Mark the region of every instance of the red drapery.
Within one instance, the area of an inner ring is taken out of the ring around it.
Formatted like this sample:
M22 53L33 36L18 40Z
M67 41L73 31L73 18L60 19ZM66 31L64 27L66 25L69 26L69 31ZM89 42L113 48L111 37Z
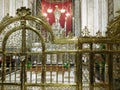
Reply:
M68 0L67 2L61 3L56 3L58 4L54 3L51 3L47 2L44 0L42 0L42 5L41 3L42 7L42 11L43 15L45 12L47 14L46 18L50 21L49 22L51 26L55 21L54 12L56 6L58 6L58 7L60 10L64 7L66 11L64 12L66 13L61 13L60 20L59 21L62 28L64 28L65 24L65 22L66 14L69 13L69 16L67 16L66 23L66 33L69 33L67 32L72 31L72 0ZM47 11L49 7L51 7L53 11L52 13L48 13Z

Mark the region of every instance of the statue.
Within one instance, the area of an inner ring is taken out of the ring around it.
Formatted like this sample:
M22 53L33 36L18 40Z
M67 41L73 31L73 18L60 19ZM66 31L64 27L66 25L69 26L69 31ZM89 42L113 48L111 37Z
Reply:
M54 6L56 7L54 12L55 20L59 21L61 15L61 11L59 10L58 6Z
M55 36L59 38L60 37L64 38L65 36L65 29L61 27L63 26L60 25L59 19L60 21L61 12L58 7L56 4L54 13L55 19L55 21L52 25L53 32Z
M58 6L54 6L56 7L54 13L55 18L55 22L52 24L52 28L55 35L58 36L59 36L60 30L61 30L61 26L59 22L59 21L61 14L60 10L59 10Z

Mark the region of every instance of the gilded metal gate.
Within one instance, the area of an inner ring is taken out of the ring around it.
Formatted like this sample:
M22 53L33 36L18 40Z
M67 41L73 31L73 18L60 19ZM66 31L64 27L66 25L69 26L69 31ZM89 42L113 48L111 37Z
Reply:
M77 76L76 78L77 72L77 68L73 68L76 67L76 52L73 52L72 50L75 49L75 44L70 44L64 43L64 42L58 45L55 42L53 34L51 28L47 22L41 14L38 15L40 16L33 16L29 15L31 14L30 10L25 8L26 7L21 7L23 8L17 9L17 16L13 17L9 16L9 14L5 17L3 19L0 25L1 43L2 44L0 54L1 59L0 68L1 66L0 73L0 89L3 90L49 90L56 90L56 89L60 90L61 88L65 90L74 90L79 89L77 83ZM60 51L62 45L62 50L64 51ZM70 50L72 51L67 51L68 49L72 49Z
M0 90L63 90L117 90L114 85L114 81L116 82L116 77L114 80L113 70L114 63L112 62L115 60L119 61L119 53L120 53L119 49L120 45L119 44L120 40L116 38L114 39L110 37L111 28L107 33L108 33L108 37L86 37L86 36L78 38L72 38L71 36L64 38L54 38L54 36L50 26L41 14L38 16L31 16L30 10L25 8L25 7L20 8L22 9L17 9L17 16L15 17L11 17L7 15L0 24L1 45L0 58ZM109 26L111 26L115 23L113 21L113 24ZM120 71L119 68L118 71ZM119 76L118 79L119 81Z

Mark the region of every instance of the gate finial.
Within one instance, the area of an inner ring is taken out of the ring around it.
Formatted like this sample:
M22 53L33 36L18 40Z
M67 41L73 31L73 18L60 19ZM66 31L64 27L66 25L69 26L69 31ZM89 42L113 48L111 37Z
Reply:
M17 13L15 13L19 16L26 16L31 14L31 13L30 9L25 7L21 7L20 9L17 9Z

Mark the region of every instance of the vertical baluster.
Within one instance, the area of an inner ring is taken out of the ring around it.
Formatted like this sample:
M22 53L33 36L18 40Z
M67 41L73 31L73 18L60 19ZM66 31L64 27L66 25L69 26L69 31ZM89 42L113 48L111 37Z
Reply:
M90 86L90 90L93 90L95 88L93 86L94 80L93 76L94 72L93 68L94 66L93 53L90 53L90 68L89 66L90 70L89 68L90 72L89 74ZM93 45L94 44L90 43L90 48L91 52L93 49Z
M2 59L2 55L0 53L0 74L3 72L1 72L2 70L2 64L3 60ZM2 75L0 75L0 76L1 76ZM1 82L1 81L0 80L0 82Z
M65 64L65 60L66 54L63 54L62 61L62 83L64 83L64 74L66 71L64 64Z
M6 58L5 56L5 62L4 71L3 75L4 73L4 80L6 83L6 71L7 67L6 69L7 66L6 61L7 63Z
M20 61L20 81L21 83L21 79L22 67L22 61ZM20 55L20 57L21 57L21 56Z
M42 69L42 54L40 54L40 64L39 71L40 77L38 78L41 78L41 77ZM41 81L41 79L40 79L40 83Z
M30 63L28 58L28 54L26 57L25 67L26 77L26 82L28 82L27 77L29 76L27 74L30 69Z
M57 56L57 61L56 66L57 64L56 71L56 83L58 83L58 67L59 69L58 62L58 54L56 54Z
M77 58L76 60L77 55L75 53L74 59L75 57L74 69L74 83L77 83L77 69L76 71L77 67L76 69L77 65L76 66L77 62Z
M45 75L44 80L46 84L46 80L47 74L46 76L47 69L46 64L47 58L46 58L45 59L44 65L45 69L45 72L44 70ZM44 52L45 56L45 58L47 56Z
M82 53L77 53L76 56L76 63L77 67L76 65L77 70L76 68L77 73L76 71L77 75L76 74L77 77L77 81L76 79L77 87L78 87L77 90L82 90ZM76 45L78 48L78 50L81 50L82 48L82 43L78 42L80 44Z
M105 82L108 82L108 58L105 65Z
M14 77L11 77L12 69L11 70L12 66L11 64L12 60L12 55L10 55L10 60L9 71L10 74L9 75L10 78L9 79L11 83L11 79Z
M113 90L113 57L112 53L109 53L109 59L108 66L108 70L109 76L108 74L109 80L109 90ZM113 44L109 44L109 50L113 50L112 45Z
M70 60L70 54L68 54L68 63L69 61L68 68L68 83L70 83L70 76L71 67L70 63L71 65Z
M30 83L32 83L32 73L35 67L35 63L34 64L35 58L35 54L33 54L32 58L33 56L32 60L33 58L33 64L34 66L30 67L30 74L29 79L30 77L29 81L30 79Z
M102 81L102 65L100 61L100 73L99 71L100 75L100 81Z
M36 64L37 62L37 64L35 68L35 82L37 85L37 79L38 81L37 77L39 65L38 66L39 58L39 54L37 54Z
M17 69L16 70L17 65L16 64L16 60L17 58L15 53L15 62L14 60L15 63L12 64L14 64L13 68L14 68L15 79L15 83L17 78L16 75L17 74L16 71Z
M35 62L36 62L34 70L33 68L34 71L35 77L33 77L34 75L32 73L32 78L36 81L33 82L37 83L37 73L38 61L38 54L36 52L35 56L36 56Z
M96 73L96 68L95 59L94 61L94 81L95 83Z
M53 58L51 53L50 56L50 83L52 83L52 69L53 71L52 66L53 68L52 63Z
M2 78L1 79L2 83L5 82L5 77L6 79L5 75L6 77L6 70L5 72L6 68L6 56L5 52L3 52L2 65L1 64L2 68L1 70L2 74ZM3 83L1 86L1 90L4 90L5 89Z

